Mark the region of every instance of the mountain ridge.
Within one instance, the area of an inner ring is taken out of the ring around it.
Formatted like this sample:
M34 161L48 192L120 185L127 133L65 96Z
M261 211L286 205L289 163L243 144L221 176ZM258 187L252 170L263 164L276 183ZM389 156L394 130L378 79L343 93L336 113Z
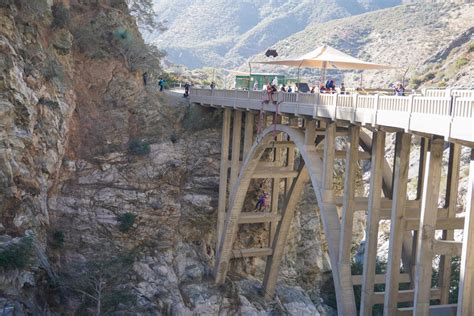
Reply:
M197 68L205 66L217 66L234 67L240 65L247 58L271 46L280 40L304 30L310 24L324 22L366 12L394 6L400 4L401 0L352 0L348 1L334 0L325 1L317 0L290 1L274 0L269 2L260 0L252 2L248 1L231 2L227 0L223 1L208 1L204 3L197 1L186 1L180 0L171 7L170 1L156 1L154 9L157 14L156 19L165 23L169 30L162 34L144 34L148 41L168 51L168 59L172 62L185 65L191 68ZM181 11L174 9L180 7Z

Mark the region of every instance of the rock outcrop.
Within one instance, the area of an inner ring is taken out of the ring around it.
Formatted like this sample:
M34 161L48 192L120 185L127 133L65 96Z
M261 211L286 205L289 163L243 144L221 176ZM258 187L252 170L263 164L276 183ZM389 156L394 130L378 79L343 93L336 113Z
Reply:
M175 96L157 93L155 76L144 86L141 72L133 69L135 60L116 44L119 40L140 37L135 22L123 6L106 1L76 2L51 10L52 3L39 1L34 3L5 1L0 6L0 264L0 299L4 313L27 314L56 314L74 311L97 312L96 298L77 295L88 291L82 287L93 275L100 275L105 285L102 311L167 314L263 314L278 313L324 315L333 313L321 301L317 284L325 283L330 268L321 239L315 207L304 205L300 207L283 268L276 302L266 304L259 293L264 261L248 259L236 261L237 272L224 287L215 287L211 276L215 252L215 229L219 176L220 142L220 114L214 111L193 107ZM268 233L263 227L246 227L241 233L249 240L256 240ZM20 254L24 261L9 261L12 253ZM99 269L104 263L113 274L113 281L107 271ZM118 271L116 262L124 263Z

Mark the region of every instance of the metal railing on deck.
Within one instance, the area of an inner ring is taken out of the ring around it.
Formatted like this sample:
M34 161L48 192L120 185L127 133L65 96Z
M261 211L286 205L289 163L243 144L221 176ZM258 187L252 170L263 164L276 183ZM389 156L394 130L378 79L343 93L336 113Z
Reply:
M330 116L334 119L340 119L353 121L357 118L368 118L363 123L378 124L395 127L409 129L411 125L416 126L416 131L430 132L430 127L435 133L445 129L449 133L455 132L455 135L463 135L465 141L474 142L474 90L449 90L430 89L425 91L423 95L396 96L329 94L305 94L278 92L273 95L273 100L281 102L286 105L285 111L289 113L300 113L300 104L307 108L313 106L315 111L307 111L303 113L324 113L334 113L334 111L324 112L315 109L324 108L341 109L341 111L336 110L336 116ZM197 102L227 106L235 106L235 99L247 99L257 105L269 99L266 91L191 89L191 95ZM458 117L457 121L471 126L458 126L450 125ZM442 124L446 128L441 129L433 124ZM416 116L416 122L410 122L411 116ZM229 102L225 102L225 98L229 98Z

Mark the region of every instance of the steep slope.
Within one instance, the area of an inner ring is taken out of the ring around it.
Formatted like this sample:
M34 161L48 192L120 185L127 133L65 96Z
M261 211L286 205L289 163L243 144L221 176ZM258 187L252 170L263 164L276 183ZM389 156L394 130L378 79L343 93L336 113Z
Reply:
M185 65L192 68L198 67L223 65L229 67L238 65L246 58L264 49L268 48L276 42L302 30L311 22L322 22L400 4L399 0L373 0L367 1L357 0L345 1L337 0L323 1L319 0L287 1L278 0L268 1L259 0L255 1L183 1L179 1L157 1L154 8L157 13L157 19L165 22L168 28L167 32L163 34L146 34L146 38L168 52L168 58L173 62Z
M404 5L379 11L320 24L314 23L310 25L303 31L287 38L274 45L281 56L298 56L314 49L319 45L326 43L354 56L367 60L394 65L401 69L386 71L367 71L363 73L364 85L372 87L384 86L396 80L402 80L404 72L408 70L406 78L415 77L433 70L438 80L437 85L456 84L467 86L472 85L471 76L466 70L472 68L473 58L469 53L471 37L473 33L474 4L465 4L442 3L438 4L422 4ZM358 84L361 75L352 73L344 75L344 81L351 85ZM301 72L312 82L318 81L319 72L305 69ZM442 69L446 68L450 64L455 64L443 75L435 73ZM264 60L265 56L261 53L251 60ZM342 78L341 74L336 71L331 71L330 75ZM464 58L460 63L456 60L460 58Z
M221 121L218 110L190 106L182 97L158 93L153 79L145 86L142 77L143 67L131 70L131 61L143 55L123 57L131 51L123 51L116 38L133 41L134 46L145 49L134 20L122 2L105 0L98 3L76 2L69 6L52 7L48 1L0 1L0 298L0 314L15 315L112 314L116 315L261 314L332 314L322 303L318 291L330 268L324 256L325 250L319 241L318 219L313 206L301 208L306 221L294 223L301 228L292 232L287 263L283 264L282 271L286 276L278 288L278 304L266 304L258 293L264 262L258 259L235 260L237 274L223 287L217 287L211 278L215 249L216 208L218 196ZM242 231L246 243L268 243L268 232L262 226ZM53 18L55 10L62 12L61 19ZM98 296L94 285L102 289Z

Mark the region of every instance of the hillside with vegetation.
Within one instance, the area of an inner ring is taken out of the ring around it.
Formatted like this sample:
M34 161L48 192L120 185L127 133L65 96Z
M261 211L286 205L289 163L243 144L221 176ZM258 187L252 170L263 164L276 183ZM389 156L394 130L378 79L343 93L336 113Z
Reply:
M359 14L400 4L401 0L352 0L348 1L334 0L325 1L321 0L300 0L244 1L217 0L207 1L161 0L155 2L154 9L156 16L156 20L164 23L168 30L164 33L151 33L145 32L145 38L152 43L167 51L169 60L175 63L185 65L191 68L199 68L205 66L215 66L234 67L240 65L247 58L270 47L275 43L305 29L309 24L323 22Z
M458 86L471 87L474 80L474 41L472 35L474 31L474 4L459 4L447 3L429 4L419 3L417 4L403 5L387 9L323 23L312 23L302 31L281 41L274 45L280 56L299 56L314 49L323 43L328 44L347 53L365 60L393 65L401 68L387 71L364 71L363 82L365 87L385 87L389 84L403 79L414 88L422 86ZM360 73L331 71L329 74L353 86L357 86L360 81ZM319 78L319 71L303 69L302 74L311 82L316 82ZM262 51L250 60L267 60ZM276 68L262 67L256 69L267 70ZM242 65L242 69L249 68ZM295 74L295 70L289 72Z

